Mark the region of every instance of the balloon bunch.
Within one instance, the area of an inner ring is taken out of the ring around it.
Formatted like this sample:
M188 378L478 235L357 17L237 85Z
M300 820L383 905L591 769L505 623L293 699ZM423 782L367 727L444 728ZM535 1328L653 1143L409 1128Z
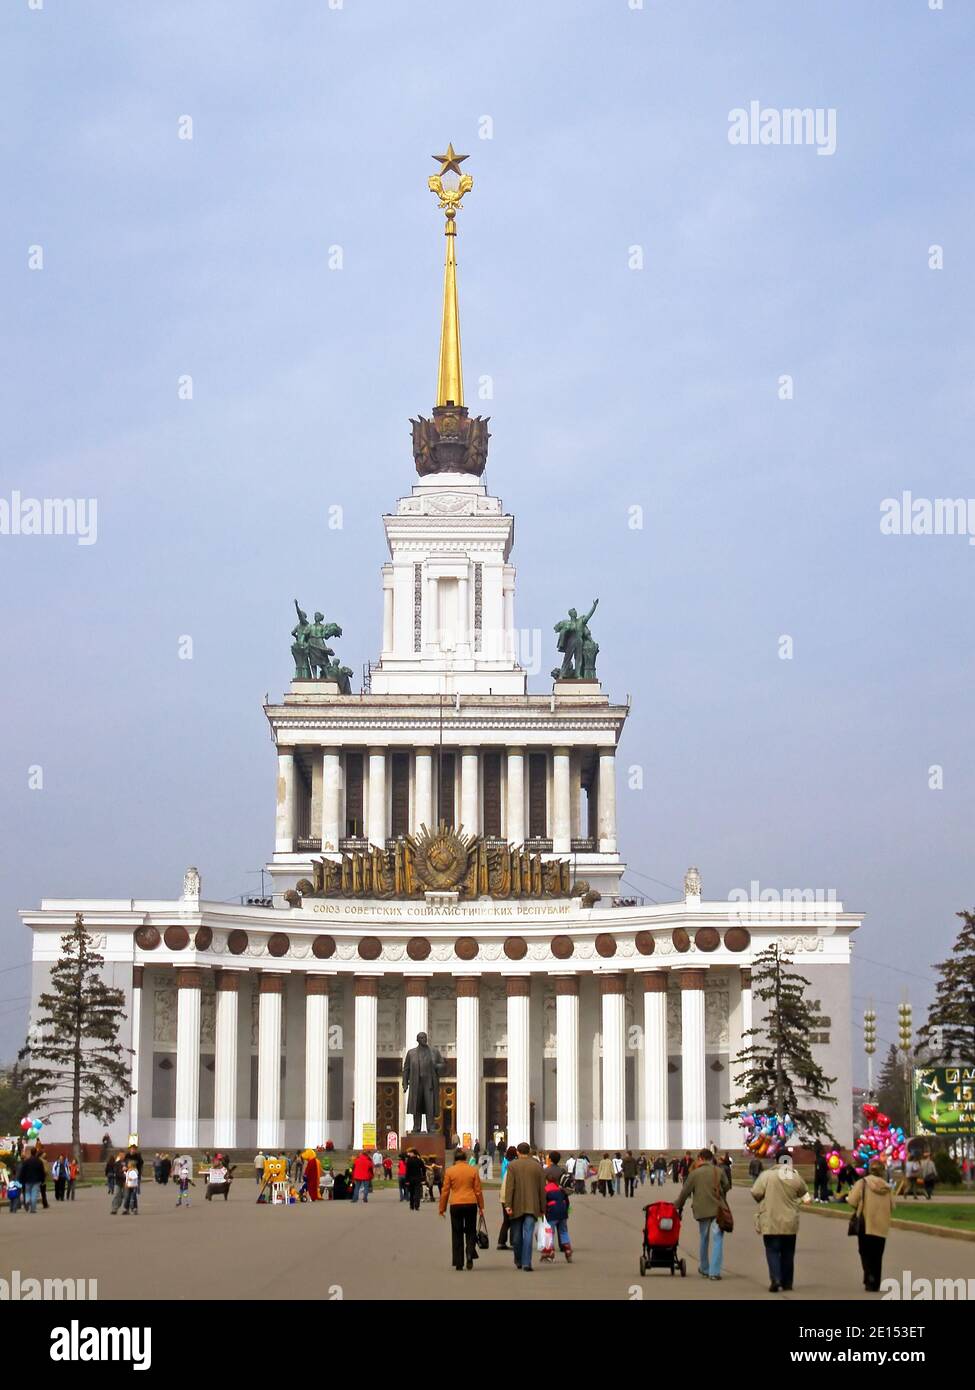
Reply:
M21 1129L24 1133L25 1138L29 1140L37 1140L44 1123L39 1119L33 1119L25 1116L20 1123Z
M896 1162L904 1161L907 1156L906 1137L902 1127L891 1125L890 1118L875 1105L867 1103L863 1105L863 1115L867 1126L854 1143L854 1155L857 1161L856 1171L861 1174L866 1171L871 1161L878 1158L885 1160L891 1158Z
M747 1109L740 1117L739 1122L746 1135L744 1147L758 1156L773 1158L784 1148L792 1136L795 1126L790 1115L766 1114L757 1114Z

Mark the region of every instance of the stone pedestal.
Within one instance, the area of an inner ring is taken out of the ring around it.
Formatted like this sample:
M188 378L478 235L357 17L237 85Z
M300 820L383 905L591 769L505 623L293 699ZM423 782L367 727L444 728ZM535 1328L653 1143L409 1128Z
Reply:
M446 1147L445 1136L441 1133L409 1133L400 1136L400 1152L406 1152L411 1148L415 1148L422 1158L427 1159L431 1157L442 1167L446 1167Z

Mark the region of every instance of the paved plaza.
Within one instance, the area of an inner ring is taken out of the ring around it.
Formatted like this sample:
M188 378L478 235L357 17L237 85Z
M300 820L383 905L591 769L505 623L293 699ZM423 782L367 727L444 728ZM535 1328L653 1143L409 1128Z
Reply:
M455 1272L451 1267L449 1218L441 1221L433 1205L413 1214L394 1190L377 1191L366 1206L344 1201L281 1207L257 1206L254 1182L236 1181L229 1201L204 1202L202 1182L194 1191L191 1208L176 1210L173 1186L145 1185L138 1217L110 1216L104 1188L80 1189L76 1199L31 1216L0 1211L0 1276L98 1279L98 1299L247 1299L343 1298L352 1300L434 1298L627 1300L634 1299L878 1300L862 1290L855 1242L847 1238L846 1222L808 1213L802 1216L797 1258L797 1287L793 1293L770 1295L762 1242L754 1228L755 1205L745 1188L730 1194L737 1230L726 1239L723 1281L705 1281L696 1273L697 1224L685 1219L680 1244L689 1268L685 1280L658 1270L639 1278L642 1205L659 1196L673 1200L677 1188L641 1188L636 1198L574 1197L570 1225L575 1253L572 1264L536 1265L531 1276L514 1271L510 1253L483 1251L472 1272ZM975 1271L975 1247L969 1242L894 1230L888 1242L884 1274L899 1277L906 1267L915 1278L969 1278ZM499 1223L498 1192L485 1193L493 1245Z

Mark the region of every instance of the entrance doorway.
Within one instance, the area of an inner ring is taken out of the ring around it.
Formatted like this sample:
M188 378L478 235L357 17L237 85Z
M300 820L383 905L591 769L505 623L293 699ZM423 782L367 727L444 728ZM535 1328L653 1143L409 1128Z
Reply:
M456 1082L441 1079L439 1091L440 1111L437 1117L437 1124L444 1137L447 1148L451 1145L456 1128Z
M492 1137L499 1131L507 1136L507 1080L485 1080L485 1108L486 1134L482 1143L482 1149L486 1144L488 1137Z

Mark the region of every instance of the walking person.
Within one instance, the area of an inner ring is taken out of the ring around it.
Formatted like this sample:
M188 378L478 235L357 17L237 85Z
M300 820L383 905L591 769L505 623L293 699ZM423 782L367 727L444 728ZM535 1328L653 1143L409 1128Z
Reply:
M545 1174L545 1217L553 1231L553 1241L552 1248L541 1255L542 1260L554 1261L555 1249L560 1248L568 1263L572 1262L572 1249L568 1226L568 1218L570 1209L569 1192L571 1180L563 1176L561 1181L553 1177L550 1168Z
M597 1168L597 1177L599 1193L603 1197L615 1195L615 1173L613 1162L608 1153L604 1153Z
M730 1212L727 1206L726 1195L731 1186L725 1172L713 1163L710 1150L702 1148L688 1173L675 1203L678 1213L682 1214L685 1203L691 1199L693 1216L698 1221L700 1234L699 1269L701 1276L715 1280L721 1280L724 1230L718 1219L720 1210L725 1221Z
M576 1157L571 1166L573 1175L575 1192L579 1195L584 1195L586 1178L589 1170L589 1155L581 1154Z
M511 1238L515 1268L532 1273L531 1261L535 1223L544 1216L545 1208L544 1176L540 1165L532 1158L529 1143L523 1142L517 1146L517 1157L509 1162L502 1185L501 1198L510 1218Z
M613 1178L615 1195L620 1195L622 1184L623 1160L621 1155L618 1151L612 1160L613 1164Z
M920 1178L927 1201L931 1201L937 1178L937 1169L930 1152L925 1152L920 1163Z
M138 1167L134 1159L129 1159L125 1172L124 1185L124 1197L122 1209L123 1215L138 1214L138 1201L140 1180Z
M36 1215L38 1200L41 1194L42 1185L46 1178L45 1165L34 1148L28 1148L17 1172L17 1180L19 1184L25 1211Z
M649 1165L647 1157L641 1152L637 1159L637 1171L638 1177L641 1187L646 1183ZM653 1182L652 1170L651 1172L651 1186Z
M404 1165L404 1177L408 1193L408 1197L411 1211L419 1211L421 1207L425 1174L425 1166L416 1148L411 1148L406 1155Z
M258 1151L254 1158L253 1163L256 1183L260 1185L263 1180L266 1157L262 1151Z
M631 1150L627 1150L626 1155L621 1161L621 1174L624 1185L625 1195L629 1197L635 1196L635 1192L638 1170L637 1162Z
M751 1189L751 1195L759 1205L755 1226L763 1238L770 1279L769 1292L791 1291L794 1283L794 1265L800 1206L812 1202L806 1184L794 1168L791 1156L784 1152L778 1155L774 1168L761 1173Z
M59 1156L52 1163L51 1174L54 1184L54 1195L56 1203L64 1200L67 1177L67 1161L65 1157Z
M191 1164L188 1159L182 1158L175 1163L173 1176L178 1193L176 1206L190 1206L189 1186L193 1185L191 1174Z
M849 1231L857 1235L858 1247L864 1278L864 1288L870 1292L880 1292L883 1256L894 1208L894 1195L884 1176L884 1162L875 1158L870 1164L868 1173L854 1184L845 1201L855 1208Z
M353 1203L357 1203L361 1192L363 1204L367 1204L374 1174L374 1163L367 1151L362 1150L354 1160L352 1170L353 1189L352 1196Z
M66 1200L74 1201L77 1178L79 1174L79 1165L76 1159L72 1156L67 1162L67 1167Z
M469 1163L467 1155L462 1148L455 1151L453 1164L446 1169L439 1201L439 1214L444 1218L449 1204L450 1210L453 1266L457 1271L465 1268L470 1271L478 1254L476 1241L478 1217L483 1215L483 1193L478 1167Z
M407 1157L404 1151L398 1154L397 1170L399 1197L400 1202L409 1201L409 1190L406 1175L406 1161Z
M815 1158L814 1174L815 1180L815 1202L830 1203L830 1173L825 1153L820 1149Z
M518 1155L517 1149L513 1146L509 1146L504 1153L501 1165L501 1189L502 1223L498 1237L497 1250L505 1250L509 1248L508 1241L510 1230L510 1213L505 1205L503 1196L505 1179L508 1168L513 1161L517 1159Z
M117 1214L124 1198L125 1184L125 1165L124 1156L120 1151L112 1162L113 1178L110 1190L112 1194L110 1209L111 1214Z

